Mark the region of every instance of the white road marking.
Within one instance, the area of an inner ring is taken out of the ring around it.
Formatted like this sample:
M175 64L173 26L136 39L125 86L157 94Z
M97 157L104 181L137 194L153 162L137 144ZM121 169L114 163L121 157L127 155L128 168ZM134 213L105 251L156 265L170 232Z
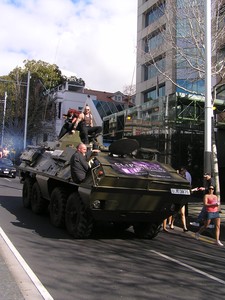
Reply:
M36 287L39 292L45 300L54 300L53 298L42 284L38 278L31 269L15 247L5 233L1 227L0 228L0 234L3 239L12 252L14 256L15 256L17 260L31 280Z
M193 271L202 275L218 282L225 285L225 281L218 278L214 276L209 274L209 273L204 272L196 268L186 264L178 260L172 258L159 252L153 250L149 250L153 253L157 254L157 255L162 257L166 259L176 263Z
M4 180L11 182L12 180L8 178L4 178Z

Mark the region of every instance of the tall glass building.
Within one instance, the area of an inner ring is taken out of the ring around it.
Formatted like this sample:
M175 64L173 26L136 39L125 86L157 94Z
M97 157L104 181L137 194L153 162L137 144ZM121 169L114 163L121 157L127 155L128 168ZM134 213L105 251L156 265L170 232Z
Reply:
M139 104L178 92L187 94L204 95L205 86L204 82L205 74L205 39L204 0L138 0L137 53L137 73L136 82L137 88L136 103ZM224 79L224 50L225 41L224 37L225 31L225 5L223 0L212 0L212 42L212 86Z

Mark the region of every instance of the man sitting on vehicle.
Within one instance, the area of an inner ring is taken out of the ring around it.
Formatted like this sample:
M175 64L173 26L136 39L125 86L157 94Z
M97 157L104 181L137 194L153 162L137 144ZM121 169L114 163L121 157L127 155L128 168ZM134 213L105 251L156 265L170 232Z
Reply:
M87 151L87 147L85 144L81 143L77 146L77 148L76 152L72 155L70 163L71 169L71 176L74 182L77 183L81 183L86 177L87 173L91 168L90 164L88 163L90 160L93 154L94 153L99 152L99 150Z
M97 146L97 142L96 138L100 135L102 131L102 127L100 126L93 126L93 118L92 114L88 105L86 105L83 113L81 113L75 123L74 128L78 128L76 129L80 131L80 137L83 143L85 144L89 144L89 135L93 136L94 144L93 148L95 149L99 148Z

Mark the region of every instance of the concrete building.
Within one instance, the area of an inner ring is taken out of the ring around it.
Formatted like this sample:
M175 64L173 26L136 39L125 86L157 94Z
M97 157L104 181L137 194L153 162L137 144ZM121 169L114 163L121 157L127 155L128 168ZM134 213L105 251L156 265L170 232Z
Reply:
M156 1L152 0L146 1L142 0L138 0L137 32L137 60L136 83L136 104L139 105L148 101L148 99L156 99L166 95L166 90L168 95L175 91L170 83L165 80L154 67L153 60L148 54L151 51L157 49L157 54L155 59L164 71L166 64L166 51L163 41L163 32L165 30L166 21L164 17L165 1Z
M62 116L67 113L70 108L75 109L79 111L83 111L86 104L90 106L93 117L94 126L103 126L103 118L108 115L122 111L134 105L135 100L134 98L123 94L122 92L118 91L114 93L110 92L101 91L86 89L84 82L80 82L75 78L71 77L62 84L51 90L46 96L45 121L42 122L46 131L34 137L33 144L40 144L46 141L56 141L65 120Z
M176 168L186 164L194 177L201 180L203 169L204 141L204 113L205 109L204 90L205 75L204 44L204 1L176 0L138 0L137 53L136 94L136 106L123 112L113 114L104 118L105 128L109 129L104 135L109 139L116 139L122 137L131 137L137 139L143 147L157 148L161 154L162 161L170 163ZM218 151L220 161L221 173L225 167L222 157L222 142L224 138L225 119L223 113L225 106L224 90L223 86L224 68L220 68L221 73L213 74L213 86L220 81L221 87L214 89L215 127L217 131ZM217 10L213 9L214 17L212 25L213 38L212 51L213 70L218 70L218 61L225 65L223 36L224 24L224 2L220 1ZM220 24L221 28L216 28L214 24ZM211 2L215 6L216 0ZM216 38L218 34L220 39Z
M205 89L205 24L204 9L206 2L201 0L197 1L177 0L138 0L137 33L137 61L136 84L136 104L140 105L146 102L176 93L176 92L188 94L204 95ZM212 31L211 43L212 57L212 88L219 84L225 83L225 70L224 66L225 62L225 26L224 22L225 8L225 0L211 0L212 19L211 23Z

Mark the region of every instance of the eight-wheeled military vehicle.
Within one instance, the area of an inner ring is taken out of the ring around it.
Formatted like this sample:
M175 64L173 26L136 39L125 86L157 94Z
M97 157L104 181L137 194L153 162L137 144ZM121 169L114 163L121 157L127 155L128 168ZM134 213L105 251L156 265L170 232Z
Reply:
M177 212L188 200L190 193L190 187L188 181L181 177L171 166L163 164L155 160L143 159L146 155L146 148L142 157L137 140L123 139L114 142L109 146L108 151L102 151L92 158L92 166L84 181L78 184L73 181L71 175L70 160L80 140L73 135L68 135L59 142L53 150L45 146L35 147L29 147L21 154L21 163L18 167L23 188L23 204L26 208L31 207L33 212L39 214L48 208L52 224L58 227L66 226L69 233L75 238L87 238L92 234L94 223L110 222L118 230L125 230L132 225L136 237L152 239L158 234L163 220Z

